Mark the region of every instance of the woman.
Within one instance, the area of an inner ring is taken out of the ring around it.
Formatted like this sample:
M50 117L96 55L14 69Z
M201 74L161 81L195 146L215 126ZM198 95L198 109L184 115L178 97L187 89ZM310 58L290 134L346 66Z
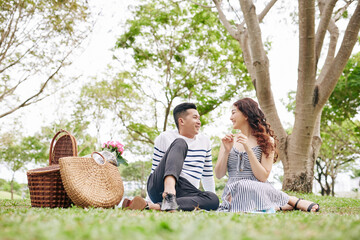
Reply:
M249 98L244 98L234 103L230 119L233 124L233 128L239 130L238 134L228 134L223 138L215 170L216 177L219 179L225 176L227 170L230 177L225 187L219 211L240 212L257 212L268 211L272 209L279 210L287 210L298 209L311 212L319 211L319 205L305 200L290 196L283 192L276 190L267 180L272 168L272 164L277 160L276 149L276 143L274 134L266 120L264 115L255 101Z

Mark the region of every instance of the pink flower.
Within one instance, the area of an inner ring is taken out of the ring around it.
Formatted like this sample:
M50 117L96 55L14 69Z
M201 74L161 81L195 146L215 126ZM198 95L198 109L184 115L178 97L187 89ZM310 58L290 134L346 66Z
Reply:
M117 148L118 152L122 153L124 150L124 148L122 146Z
M102 148L107 148L111 150L111 151L115 151L121 154L124 152L124 146L121 142L117 141L108 141L105 143L103 143Z

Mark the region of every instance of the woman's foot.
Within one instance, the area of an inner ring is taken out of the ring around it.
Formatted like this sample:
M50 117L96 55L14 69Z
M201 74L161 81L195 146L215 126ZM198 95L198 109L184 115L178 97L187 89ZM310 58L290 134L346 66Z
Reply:
M319 204L311 202L312 201L305 200L301 198L291 197L290 201L289 202L290 205L293 205L295 210L300 210L310 212L317 212L321 209L320 208Z

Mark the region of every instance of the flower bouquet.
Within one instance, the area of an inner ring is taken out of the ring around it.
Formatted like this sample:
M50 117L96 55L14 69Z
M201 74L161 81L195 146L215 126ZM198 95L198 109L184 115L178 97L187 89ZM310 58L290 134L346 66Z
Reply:
M126 160L126 159L123 158L122 155L124 151L124 145L122 144L118 141L108 141L105 143L103 143L102 148L102 150L107 150L115 154L118 165L123 164L127 166L128 164Z

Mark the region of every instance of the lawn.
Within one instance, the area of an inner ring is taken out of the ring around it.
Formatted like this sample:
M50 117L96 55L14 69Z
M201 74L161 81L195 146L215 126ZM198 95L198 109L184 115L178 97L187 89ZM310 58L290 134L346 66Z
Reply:
M124 211L118 208L114 209L84 209L75 207L67 209L47 209L31 208L29 200L0 200L0 239L129 239L133 240L140 239L187 239L191 240L200 239L318 239L360 239L360 199L324 197L312 195L296 195L321 203L321 213L310 213L295 211L272 214L235 214L199 211L193 212L182 212L172 213L149 211Z

